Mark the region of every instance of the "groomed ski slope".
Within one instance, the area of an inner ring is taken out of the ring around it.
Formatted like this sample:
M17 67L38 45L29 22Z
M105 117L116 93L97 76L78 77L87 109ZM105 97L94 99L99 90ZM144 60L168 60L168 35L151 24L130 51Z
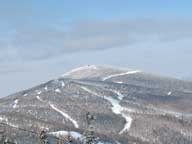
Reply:
M110 75L102 78L103 82L104 81L108 79L120 76L126 75L133 74L141 72L141 71L136 70L134 71L130 71L122 73Z
M75 128L79 128L79 126L76 120L75 120L66 113L61 110L53 104L51 102L47 102L40 97L41 96L36 96L37 99L41 102L48 103L51 108L55 111L59 113L64 117L70 121L72 122L75 127Z
M104 97L99 95L86 87L82 86L81 87L82 89L94 95L101 97L105 99L109 102L110 102L112 106L111 110L112 108L113 113L118 114L120 114L126 121L126 122L123 129L119 132L119 134L123 134L125 132L129 131L130 128L132 123L132 118L126 114L125 114L122 112L126 109L120 105L120 99L124 98L121 96L123 95L118 92L114 92L118 95L118 98L119 100L113 98L108 96L104 96Z

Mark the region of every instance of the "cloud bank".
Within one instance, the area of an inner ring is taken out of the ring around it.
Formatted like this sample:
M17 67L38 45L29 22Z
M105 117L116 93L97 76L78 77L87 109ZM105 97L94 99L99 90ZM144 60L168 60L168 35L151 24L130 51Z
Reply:
M134 19L118 21L105 21L83 22L74 25L69 27L65 28L65 25L60 25L60 28L54 27L46 27L44 28L40 27L32 26L21 28L16 28L9 32L8 36L0 35L0 63L4 62L30 60L42 60L56 57L64 54L77 52L82 51L102 51L106 49L117 48L122 46L133 47L138 44L145 43L151 44L151 49L160 48L158 47L162 44L168 48L170 42L176 44L171 47L184 48L190 48L192 44L191 40L192 38L192 21L190 20L180 18L178 19L149 19ZM165 49L163 46L161 49Z

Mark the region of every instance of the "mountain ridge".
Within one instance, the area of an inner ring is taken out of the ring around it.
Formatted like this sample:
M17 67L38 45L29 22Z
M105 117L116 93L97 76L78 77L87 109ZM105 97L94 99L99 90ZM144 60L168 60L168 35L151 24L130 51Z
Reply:
M136 70L121 70L112 68L90 65L92 66L85 66L68 72L57 79L51 80L30 89L22 91L0 99L0 122L3 122L15 127L30 128L35 130L38 127L48 128L51 134L54 134L60 131L60 133L68 131L78 132L81 136L86 127L85 113L90 112L97 117L93 125L96 135L100 137L100 142L105 142L125 144L128 142L142 144L146 143L150 144L154 143L161 144L166 142L171 143L178 141L178 137L187 143L191 143L192 114L191 108L192 106L192 83L175 79L156 76ZM165 133L173 138L167 138L161 133ZM14 133L20 137L21 133ZM154 135L157 134L158 138Z

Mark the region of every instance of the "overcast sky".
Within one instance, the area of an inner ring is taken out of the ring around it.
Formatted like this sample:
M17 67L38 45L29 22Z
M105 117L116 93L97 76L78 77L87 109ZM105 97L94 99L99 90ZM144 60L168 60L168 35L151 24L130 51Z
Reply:
M191 0L97 0L0 0L0 97L31 87L54 78L58 77L68 70L80 66L89 64L104 65L108 65L142 70L148 72L179 78L185 78L192 77L192 17Z

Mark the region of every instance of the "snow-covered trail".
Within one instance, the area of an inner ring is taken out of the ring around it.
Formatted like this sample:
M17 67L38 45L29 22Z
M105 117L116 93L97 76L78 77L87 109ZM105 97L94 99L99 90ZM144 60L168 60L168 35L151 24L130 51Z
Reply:
M36 96L37 99L42 102L46 102L44 100L39 97L41 96Z
M121 98L122 100L123 98L122 94L116 91L114 91L118 96L119 99L118 100L108 96L104 96L104 97L99 95L95 92L94 92L86 87L82 86L81 87L82 89L92 94L103 98L110 102L112 106L112 111L116 114L120 114L124 119L125 117L126 123L127 124L125 124L123 129L118 133L121 134L127 131L129 131L130 128L132 123L132 118L126 114L122 112L127 109L125 109L125 108L120 105Z
M103 82L104 81L111 78L125 75L133 74L141 72L141 71L136 70L134 71L130 71L122 73L110 75L102 78Z
M64 117L70 121L72 122L75 127L75 128L79 128L79 126L76 120L75 120L66 113L61 110L55 106L55 105L50 102L47 102L40 97L41 96L36 96L37 99L41 102L43 102L49 104L50 107L55 111L59 113Z
M75 127L75 128L79 128L79 126L77 122L78 121L76 121L72 118L66 113L62 111L54 105L51 103L49 103L49 104L51 108L59 113L72 122Z
M110 90L117 95L119 100L121 101L124 97L124 95L123 95L118 91L114 90Z

